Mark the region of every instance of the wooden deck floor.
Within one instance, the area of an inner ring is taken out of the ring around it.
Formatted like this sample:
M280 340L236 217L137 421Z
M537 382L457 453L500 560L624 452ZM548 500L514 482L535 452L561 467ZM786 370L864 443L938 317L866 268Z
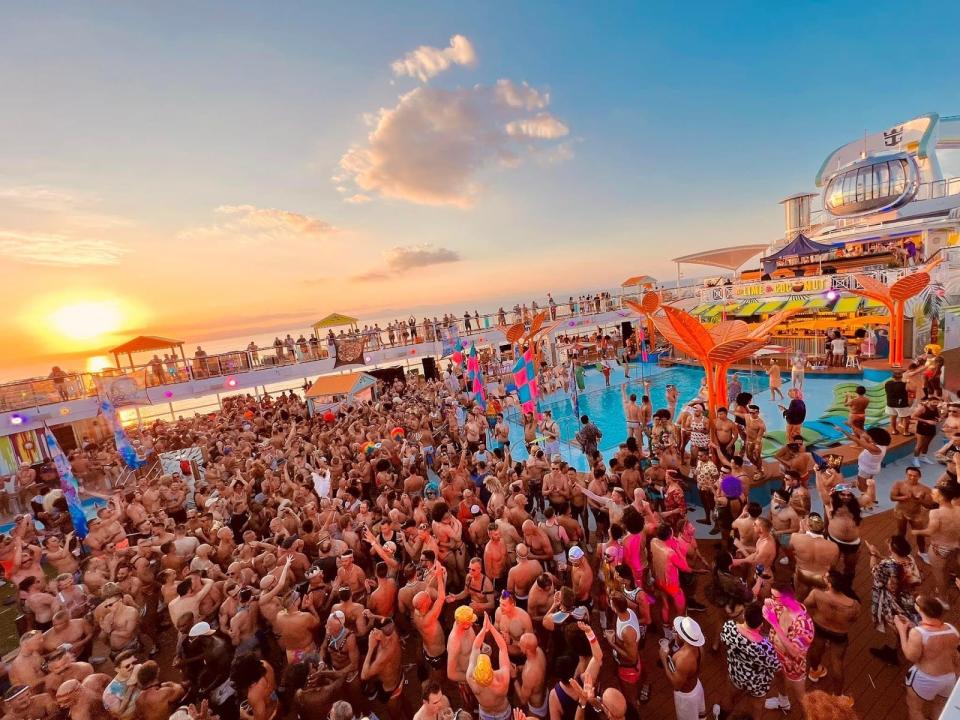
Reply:
M859 716L864 720L901 720L906 718L903 680L907 665L895 669L870 655L869 648L881 645L885 639L875 631L870 618L871 588L868 553L865 548L860 555L855 582L855 589L861 600L863 611L851 634L845 661L845 679L844 692L854 698ZM643 709L644 717L674 718L672 692L661 669L655 666L656 638L655 634L647 643L644 654L652 684L651 700ZM701 677L706 692L708 714L711 705L722 693L727 681L726 664L721 651L717 656L705 651ZM897 530L892 512L886 512L863 520L862 537L878 547L884 547L886 539ZM715 637L721 623L720 615L711 609L703 613L694 614L709 639ZM930 584L928 567L920 563L925 587ZM784 713L777 711L765 711L765 718L784 717ZM703 554L710 560L716 543L711 543ZM789 568L778 565L778 575L789 576ZM787 717L801 718L802 714L795 707ZM746 703L741 703L735 710L746 712ZM956 623L956 609L947 613ZM946 599L956 608L956 598L951 596ZM808 689L817 689L817 685L808 682ZM892 643L892 635L885 640ZM703 600L702 589L698 595Z

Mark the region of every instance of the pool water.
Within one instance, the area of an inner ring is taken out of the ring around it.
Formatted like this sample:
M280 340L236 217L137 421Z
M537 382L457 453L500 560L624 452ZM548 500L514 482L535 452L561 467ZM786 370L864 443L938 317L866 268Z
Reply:
M626 383L628 395L634 393L639 397L644 394L642 379L650 380L650 394L654 410L666 407L666 386L673 383L679 391L679 408L697 396L704 374L701 369L687 366L663 368L653 364L637 364L630 367L630 379L625 378L623 367L615 366L611 374L611 387L605 387L603 375L597 370L587 368L584 391L579 392L580 414L586 414L603 433L599 449L608 459L627 438L626 423L620 386ZM566 392L558 391L543 397L540 403L540 412L550 409L560 428L564 459L581 469L587 467L578 449L568 444L574 437L580 425L570 397ZM768 377L766 372L737 372L743 391L754 394L753 402L759 406L769 432L786 429L778 404L789 405L789 399L771 401ZM833 402L833 387L840 381L850 382L849 378L808 377L804 381L804 397L807 407L807 424L816 421ZM527 456L523 443L523 432L519 417L514 412L510 415L513 458L522 460ZM816 428L822 435L840 436L828 427L818 423ZM790 387L789 372L782 374L784 394Z

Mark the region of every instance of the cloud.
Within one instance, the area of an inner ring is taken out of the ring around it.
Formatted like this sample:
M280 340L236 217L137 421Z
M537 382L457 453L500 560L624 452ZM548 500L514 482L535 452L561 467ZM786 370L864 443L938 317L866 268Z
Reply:
M352 147L342 156L337 181L340 186L349 178L364 193L429 205L464 207L472 206L480 192L479 174L489 166L513 167L538 150L539 146L569 133L566 125L545 111L550 96L527 85L502 78L493 87L480 85L449 90L423 86L402 95L394 107L381 109L365 144Z
M436 247L429 243L425 243L420 245L396 246L383 253L386 268L381 270L374 269L351 277L353 282L373 282L387 280L398 276L410 270L434 265L458 262L462 259L458 252L447 248Z
M305 215L293 212L267 208L260 208L250 205L225 205L217 208L216 213L235 216L241 224L249 226L258 230L271 231L280 230L302 235L324 235L337 232L337 228L322 220Z
M566 136L569 132L568 127L556 118L547 113L541 113L532 118L512 121L506 125L506 132L513 137L525 137L535 139L555 139Z
M443 49L430 46L421 46L408 53L404 57L393 62L391 67L395 75L415 77L424 82L444 71L454 64L471 67L476 64L477 59L475 51L471 43L465 36L457 34L451 37L449 46Z
M74 194L58 188L39 185L25 185L21 186L0 187L0 202L6 202L16 204L23 207L48 210L65 209L72 209L81 204L80 199Z
M445 263L457 262L462 259L456 251L440 247L435 247L430 244L409 246L397 246L386 252L385 257L388 267L392 270L402 272L410 269Z
M351 280L358 282L373 282L385 280L389 277L387 273L382 271L370 271L358 275L352 276Z
M372 201L372 198L370 196L360 193L358 193L344 199L345 202L352 204L364 204Z
M81 238L61 234L45 233L27 233L7 231L0 231L0 256L28 264L54 266L106 266L118 264L127 250L120 244L109 239Z
M282 241L299 238L319 238L333 235L339 232L338 228L321 219L299 213L270 208L261 208L247 204L241 205L223 205L216 208L214 212L219 215L225 216L226 220L211 225L189 228L180 233L181 239L210 239L220 237L228 237L234 240L252 242Z

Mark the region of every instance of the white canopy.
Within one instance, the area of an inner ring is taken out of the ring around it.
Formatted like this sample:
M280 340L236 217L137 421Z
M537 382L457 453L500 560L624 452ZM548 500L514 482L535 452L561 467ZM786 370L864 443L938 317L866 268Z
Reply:
M748 244L708 250L674 258L672 261L678 264L690 264L712 266L734 271L741 267L746 261L767 249L768 243Z

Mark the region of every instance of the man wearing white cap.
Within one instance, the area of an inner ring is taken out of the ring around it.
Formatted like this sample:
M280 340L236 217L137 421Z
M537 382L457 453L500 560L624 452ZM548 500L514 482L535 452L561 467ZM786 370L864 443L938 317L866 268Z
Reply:
M705 639L699 624L689 616L677 616L673 622L673 628L680 647L674 654L670 655L670 642L664 638L659 641L659 656L668 678L673 686L675 707L677 720L695 720L705 717L706 712L704 691L698 675L701 662L701 648L704 644Z
M593 570L585 559L583 550L578 546L572 546L567 554L570 562L571 584L574 591L577 605L592 608L591 594L594 578Z

